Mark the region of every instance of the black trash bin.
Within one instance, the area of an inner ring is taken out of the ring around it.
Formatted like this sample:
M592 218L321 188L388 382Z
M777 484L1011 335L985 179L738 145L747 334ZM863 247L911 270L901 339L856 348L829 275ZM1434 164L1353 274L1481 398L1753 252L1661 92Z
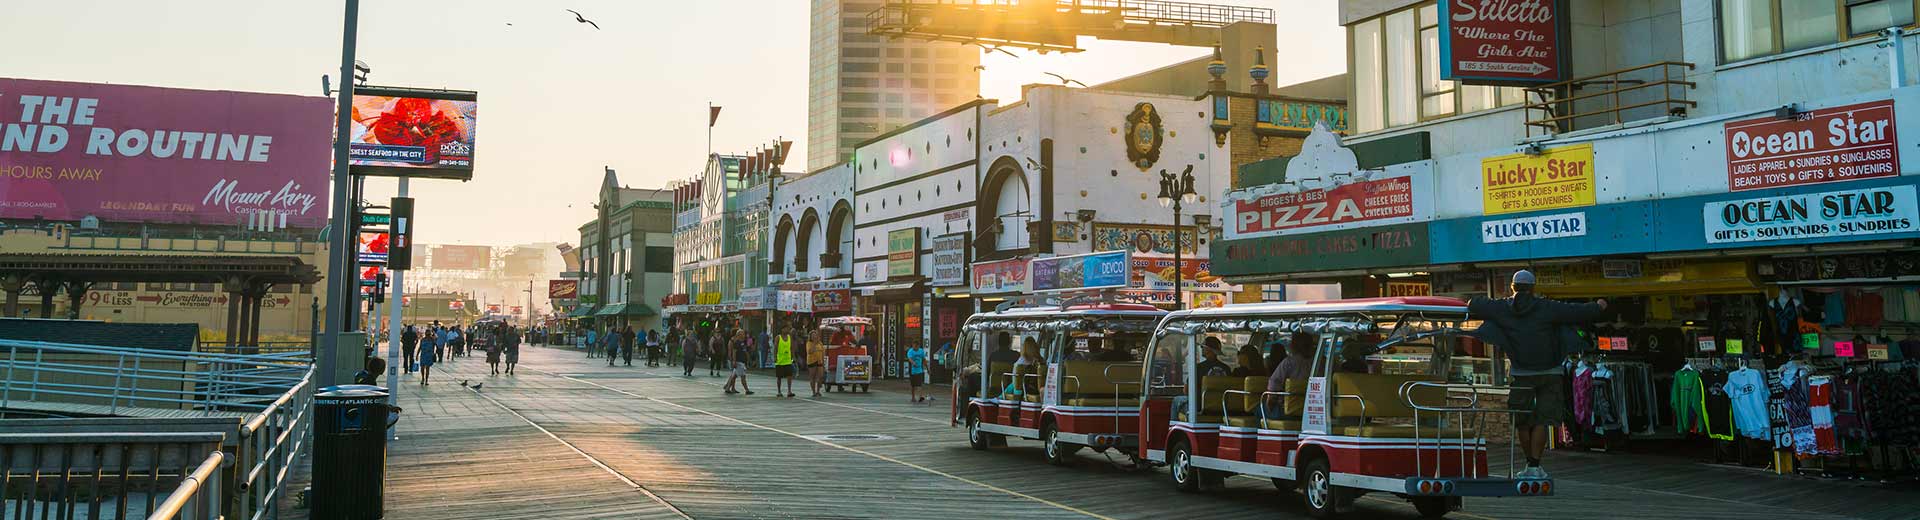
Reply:
M388 389L370 385L342 385L322 388L314 395L314 443L310 505L312 519L364 520L381 519L384 513L383 483L387 433L391 412L387 403Z

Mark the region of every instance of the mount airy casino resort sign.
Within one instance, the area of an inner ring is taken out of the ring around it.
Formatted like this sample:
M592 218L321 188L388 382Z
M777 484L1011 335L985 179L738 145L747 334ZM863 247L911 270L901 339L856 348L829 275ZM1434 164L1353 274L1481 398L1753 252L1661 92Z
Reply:
M272 221L275 227L318 228L325 223L332 108L328 98L0 78L0 218L76 221L90 214L107 221L220 225Z

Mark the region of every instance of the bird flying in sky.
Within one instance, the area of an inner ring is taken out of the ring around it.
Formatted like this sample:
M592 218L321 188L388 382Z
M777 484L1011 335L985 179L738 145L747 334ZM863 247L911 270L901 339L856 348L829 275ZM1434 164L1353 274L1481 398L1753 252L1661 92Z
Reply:
M1067 78L1061 75L1049 72L1042 72L1045 74L1061 80L1062 85L1078 85L1081 87L1087 87L1087 85L1081 82Z
M575 15L576 21L579 23L583 23L591 25L597 30L601 29L596 23L586 18L580 13L571 9L567 9L567 11Z

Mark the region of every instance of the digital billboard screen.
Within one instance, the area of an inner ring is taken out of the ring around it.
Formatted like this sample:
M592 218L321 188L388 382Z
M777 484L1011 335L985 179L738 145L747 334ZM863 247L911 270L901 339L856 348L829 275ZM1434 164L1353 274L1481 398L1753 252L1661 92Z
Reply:
M278 225L316 229L326 224L332 101L319 97L0 78L0 218L76 221L91 215L108 222L226 225L254 222L263 213Z
M486 246L448 245L432 246L431 254L432 258L431 263L433 269L467 270L482 271L490 268L491 248Z
M350 166L355 174L471 180L474 161L477 124L477 95L473 92L361 87L354 90L350 152Z
M386 232L378 232L362 231L359 235L357 253L358 262L364 264L386 264L389 258L390 244L390 235Z

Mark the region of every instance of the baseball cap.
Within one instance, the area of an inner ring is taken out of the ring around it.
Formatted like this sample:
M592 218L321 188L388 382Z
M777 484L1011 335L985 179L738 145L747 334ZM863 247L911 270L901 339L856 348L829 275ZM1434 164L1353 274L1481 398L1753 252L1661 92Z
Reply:
M1512 284L1533 285L1536 283L1536 278L1532 272L1525 270L1520 270L1515 272L1512 278Z

